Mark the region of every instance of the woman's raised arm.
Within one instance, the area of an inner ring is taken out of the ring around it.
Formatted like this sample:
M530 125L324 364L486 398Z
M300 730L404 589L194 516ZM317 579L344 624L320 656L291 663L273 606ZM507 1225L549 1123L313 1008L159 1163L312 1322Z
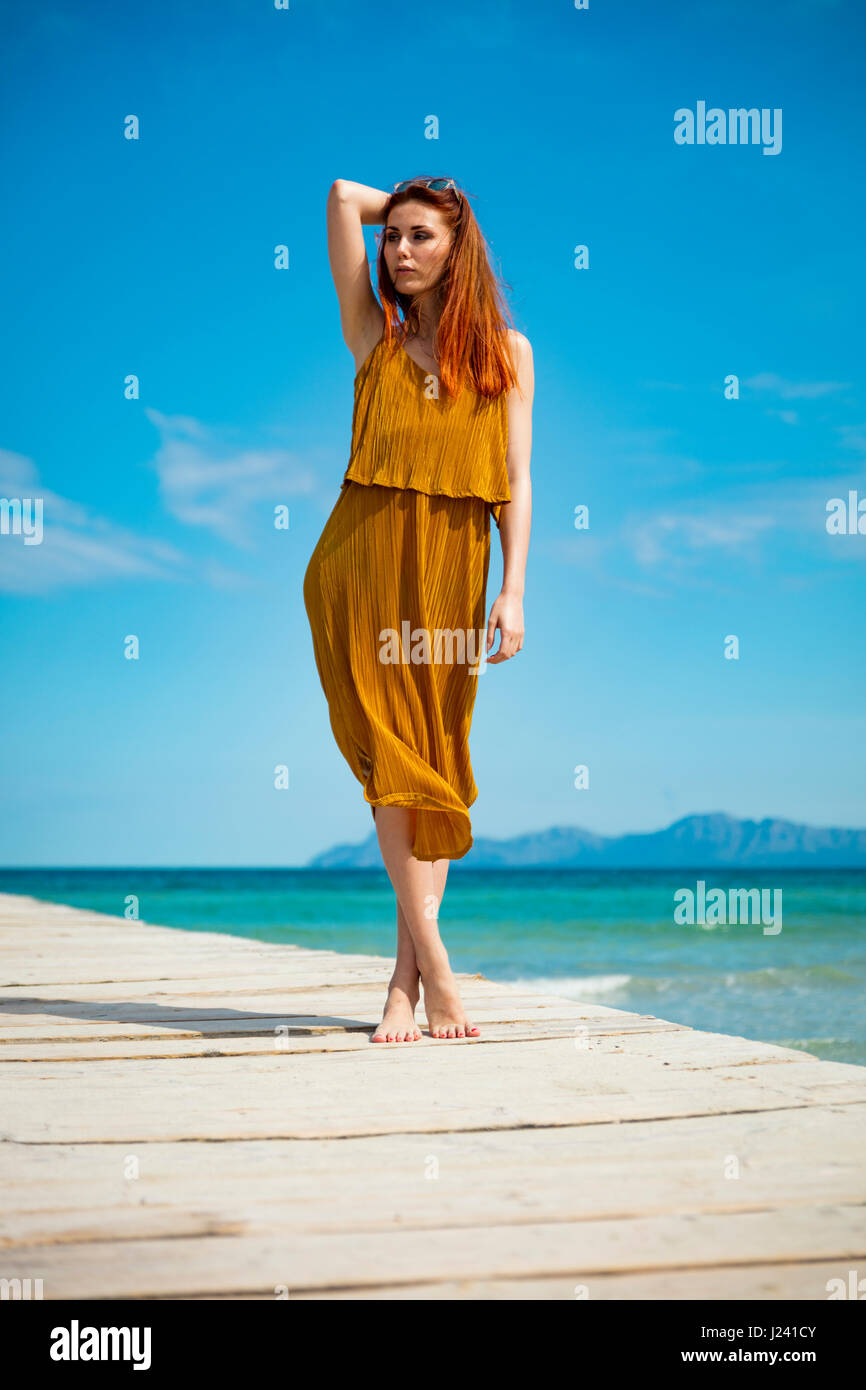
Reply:
M391 195L381 190L339 178L332 184L327 201L327 227L329 260L340 307L341 323L344 339L359 367L382 334L383 314L372 288L362 227L382 223L386 205Z

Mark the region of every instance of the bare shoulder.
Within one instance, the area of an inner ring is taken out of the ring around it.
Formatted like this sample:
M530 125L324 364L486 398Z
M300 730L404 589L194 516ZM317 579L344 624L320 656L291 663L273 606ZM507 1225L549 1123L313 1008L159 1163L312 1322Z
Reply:
M517 374L519 387L523 395L531 394L534 386L534 373L532 348L529 339L523 334L515 330L507 330L507 340L515 370Z
M512 349L515 353L522 354L526 353L531 356L532 349L529 339L524 335L518 331L513 329L507 331L507 339Z

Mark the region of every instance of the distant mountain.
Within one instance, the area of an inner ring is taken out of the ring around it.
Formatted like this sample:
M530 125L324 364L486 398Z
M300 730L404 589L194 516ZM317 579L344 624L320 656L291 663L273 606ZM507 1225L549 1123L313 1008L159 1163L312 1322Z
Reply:
M477 838L468 856L453 862L452 869L507 867L654 868L658 867L697 868L718 866L787 867L866 867L866 830L814 828L779 819L740 820L719 812L686 816L660 831L605 837L574 827L557 827L504 840ZM382 868L382 863L375 832L358 844L339 845L309 860L309 868Z

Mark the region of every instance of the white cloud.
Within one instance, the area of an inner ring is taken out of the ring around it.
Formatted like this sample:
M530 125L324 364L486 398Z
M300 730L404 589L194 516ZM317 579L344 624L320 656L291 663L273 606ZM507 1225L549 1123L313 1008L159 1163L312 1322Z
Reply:
M848 389L849 383L831 382L793 382L773 373L765 372L756 375L744 381L743 385L752 390L773 392L783 399L814 399L843 390Z
M826 505L829 497L846 497L848 489L857 486L856 478L829 477L792 479L768 489L763 483L738 488L712 499L704 496L621 515L596 507L591 513L592 532L580 532L548 542L542 548L559 562L574 566L603 585L632 590L650 597L670 598L684 578L692 588L731 589L752 565L773 576L780 588L809 589L825 572L841 563L856 563L860 553L856 546L827 546ZM791 575L792 562L804 566L802 574Z
M16 593L41 593L65 587L128 579L205 582L220 588L246 587L252 580L214 557L193 558L162 538L144 536L88 507L45 487L31 458L0 449L0 497L42 499L43 531L41 543L26 545L21 535L0 535L0 590ZM275 506L315 491L315 477L285 448L255 449L225 446L203 423L186 416L169 417L150 409L146 413L161 434L161 443L152 462L165 511L183 526L206 531L236 547L253 551L256 536L272 532Z
M0 449L0 493L1 497L42 499L43 533L41 543L28 546L20 535L0 535L0 590L13 593L40 593L71 585L89 585L113 579L138 578L176 580L193 577L189 560L177 548L161 540L144 537L47 488L40 481L38 471L30 458Z
M776 519L770 514L738 514L735 508L727 504L723 515L720 509L702 516L683 512L661 512L626 530L626 539L638 564L649 568L657 564L669 565L674 558L684 559L687 553L715 550L740 551L753 547L762 534L776 525Z
M170 515L187 526L203 528L233 545L252 550L256 529L272 525L274 507L300 495L309 496L315 491L316 477L289 451L282 449L229 449L213 433L189 417L166 416L151 408L145 412L163 438L152 464L158 476L161 501Z

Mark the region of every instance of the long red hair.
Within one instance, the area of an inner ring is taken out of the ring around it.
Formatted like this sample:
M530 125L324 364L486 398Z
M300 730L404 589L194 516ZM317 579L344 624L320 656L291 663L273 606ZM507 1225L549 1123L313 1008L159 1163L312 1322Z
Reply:
M454 189L434 190L419 182L391 196L386 206L383 220L386 227L393 208L410 200L427 203L439 211L453 233L452 244L437 290L441 306L436 338L440 382L449 396L458 397L466 383L484 397L495 397L518 382L506 334L513 325L499 278L492 269L487 244L465 193L458 194ZM384 339L388 347L418 331L418 310L411 297L396 290L384 258L386 233L382 231L377 260L378 286L385 317Z

